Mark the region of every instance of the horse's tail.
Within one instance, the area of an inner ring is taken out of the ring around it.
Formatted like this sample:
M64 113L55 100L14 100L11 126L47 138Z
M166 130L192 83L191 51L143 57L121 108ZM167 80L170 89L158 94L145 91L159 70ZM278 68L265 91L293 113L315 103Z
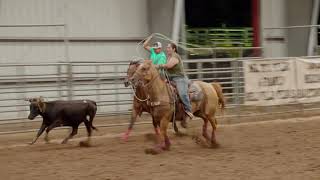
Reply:
M218 96L219 105L221 106L221 111L223 112L225 108L225 103L226 105L225 101L224 94L223 96L222 88L220 84L215 82L212 82L211 84L215 90Z

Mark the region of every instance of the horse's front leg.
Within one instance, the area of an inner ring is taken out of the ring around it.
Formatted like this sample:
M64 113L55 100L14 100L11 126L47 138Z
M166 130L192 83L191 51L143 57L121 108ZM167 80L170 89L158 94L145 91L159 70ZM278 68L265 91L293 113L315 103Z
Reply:
M133 128L135 122L137 118L137 114L138 115L136 108L135 110L135 105L133 105L131 116L129 124L127 131L123 134L122 139L122 140L127 141L130 134Z
M162 138L161 142L163 143L160 144L162 149L165 150L170 150L171 143L167 134L167 130L169 122L168 120L163 119L160 124L160 129Z
M167 134L167 130L169 122L170 122L170 118L167 116L162 116L160 120L160 139L159 144L158 144L154 147L150 149L146 149L145 153L146 152L148 154L158 154L162 152L164 150L169 150L171 145L171 143Z
M159 122L156 121L155 118L152 117L152 121L154 128L155 133L158 137L160 135L160 131Z

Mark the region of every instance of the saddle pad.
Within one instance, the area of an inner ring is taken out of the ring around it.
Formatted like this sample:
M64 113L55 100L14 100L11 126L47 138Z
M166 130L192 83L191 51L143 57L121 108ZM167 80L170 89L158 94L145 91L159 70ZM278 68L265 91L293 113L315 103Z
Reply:
M195 83L192 83L189 88L189 96L191 101L198 101L202 100L202 99L204 95L199 85Z

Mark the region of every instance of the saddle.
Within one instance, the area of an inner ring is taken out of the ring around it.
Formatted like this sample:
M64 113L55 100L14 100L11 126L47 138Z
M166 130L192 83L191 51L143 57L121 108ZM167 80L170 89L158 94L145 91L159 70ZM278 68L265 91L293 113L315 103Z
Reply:
M198 84L191 82L193 81L189 81L188 86L188 92L190 101L193 102L202 100L203 96L203 93L201 89ZM170 83L172 87L172 91L175 93L176 97L179 97L178 92L176 88L176 83L174 81L170 81ZM178 100L181 98L177 99Z
M176 84L172 81L170 81L169 86L171 88L171 92L173 92L173 95L175 99L175 110L176 112L175 117L176 115L175 120L184 120L185 118L185 111L184 106L178 94L178 92L176 88ZM191 102L201 101L204 95L201 89L197 84L190 81L188 85L188 90L189 98Z

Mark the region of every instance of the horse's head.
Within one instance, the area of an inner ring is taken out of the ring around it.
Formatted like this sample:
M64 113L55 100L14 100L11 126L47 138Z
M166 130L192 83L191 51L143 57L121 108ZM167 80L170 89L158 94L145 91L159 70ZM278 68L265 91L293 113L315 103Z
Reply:
M143 83L147 83L153 79L153 77L157 71L155 67L153 65L151 60L145 60L135 71L133 75L129 80L135 84L139 81L139 80L145 82Z
M127 73L127 77L125 77L124 82L125 87L128 87L130 84L129 79L130 81L130 79L133 75L139 66L141 62L139 61L131 61L128 68Z

